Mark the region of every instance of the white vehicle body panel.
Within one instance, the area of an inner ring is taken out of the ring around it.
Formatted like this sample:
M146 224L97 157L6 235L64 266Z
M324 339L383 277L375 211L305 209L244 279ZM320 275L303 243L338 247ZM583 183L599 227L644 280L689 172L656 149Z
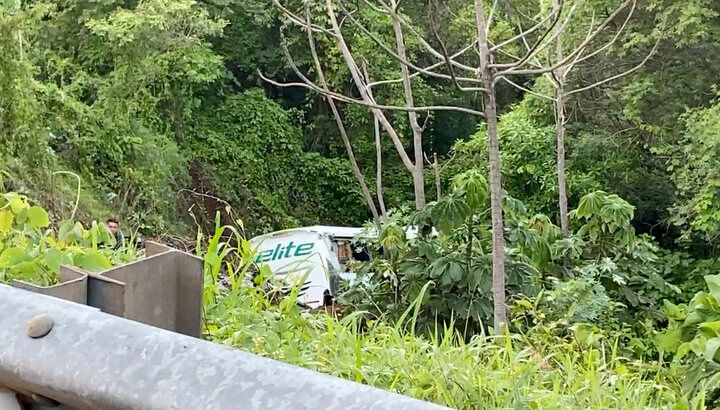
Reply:
M267 264L276 278L285 279L292 283L307 282L309 287L298 300L312 307L322 306L324 293L331 290L330 274L339 273L340 267L336 256L332 254L332 244L329 235L319 232L298 229L296 230L281 231L254 238L250 241L257 250L255 260L257 264Z
M335 281L337 277L344 279L351 279L356 276L351 272L345 272L340 263L338 245L342 243L347 243L361 235L372 237L377 235L376 229L316 225L308 227L290 229L274 232L256 237L251 240L253 246L256 250L256 256L255 260L258 265L267 264L276 277L281 279L287 278L294 283L306 275L305 282L309 282L309 288L300 296L299 301L311 307L317 307L323 304L323 297L326 290L333 294ZM408 228L406 233L409 240L417 236L417 228Z

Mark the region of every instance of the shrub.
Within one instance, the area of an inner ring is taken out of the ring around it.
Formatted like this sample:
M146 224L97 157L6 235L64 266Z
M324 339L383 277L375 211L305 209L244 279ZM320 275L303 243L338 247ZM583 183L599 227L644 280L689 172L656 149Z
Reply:
M104 224L93 222L88 230L81 223L68 220L62 221L55 227L51 227L48 213L40 206L32 204L26 196L8 191L0 196L0 282L8 282L13 279L17 279L43 285L51 285L59 281L58 275L61 265L71 265L93 272L104 270L114 265L133 260L137 257L137 250L128 246L120 246L115 249L115 239L109 232Z

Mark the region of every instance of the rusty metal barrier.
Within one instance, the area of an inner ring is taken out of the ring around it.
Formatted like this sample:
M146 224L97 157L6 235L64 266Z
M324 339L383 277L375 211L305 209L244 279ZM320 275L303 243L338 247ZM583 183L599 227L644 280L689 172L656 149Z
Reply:
M60 273L61 283L47 287L39 286L16 280L12 282L12 286L98 308L104 312L161 328L196 337L200 337L201 325L203 277L203 264L202 259L181 251L153 242L145 242L146 257L135 262L107 270L98 274L89 273L74 267L62 266Z

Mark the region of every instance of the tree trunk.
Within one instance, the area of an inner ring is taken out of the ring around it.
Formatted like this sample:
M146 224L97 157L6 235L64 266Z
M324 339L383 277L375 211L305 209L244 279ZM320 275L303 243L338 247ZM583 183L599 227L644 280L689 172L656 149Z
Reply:
M494 86L494 76L490 66L491 60L486 30L486 23L483 7L483 0L475 0L476 22L478 33L478 51L480 55L480 71L485 91L483 92L484 112L486 117L489 155L489 168L492 239L492 281L494 312L494 326L496 334L503 334L507 326L507 312L505 287L504 245L502 203L502 193L500 169L500 160L499 139L497 129L497 121L496 98Z
M433 165L435 173L436 192L436 196L437 202L441 200L442 191L441 180L440 169L437 157L437 153L433 153L433 158L434 160Z
M499 334L503 332L507 324L505 284L504 245L504 229L502 209L502 191L500 169L500 159L499 140L497 129L496 98L490 73L484 73L483 78L489 79L485 83L489 90L484 93L484 99L487 127L490 172L489 170L491 205L492 247L492 279L494 310L494 319L495 331Z
M415 195L416 209L421 211L426 205L424 173L424 157L422 136L423 132L418 120L418 114L413 111L408 111L408 116L410 125L413 135L414 159L415 163L412 172ZM401 63L401 69L406 106L412 108L415 106L411 80L407 65ZM397 54L405 61L407 61L406 49L402 29L401 23L393 14L393 25L396 42ZM398 8L395 0L391 0L391 7L394 9Z
M330 106L341 134L343 142L347 152L350 164L354 174L360 185L363 196L372 213L375 224L380 228L380 219L378 211L364 177L357 163L350 141L338 110L332 98L327 97L327 101ZM328 89L323 77L323 88Z
M380 209L382 219L386 218L387 214L384 201L383 189L382 180L382 151L381 132L379 124L378 119L374 117L375 138L376 152L376 186L378 202Z
M350 50L345 41L334 11L332 0L326 0L326 9L332 27L332 31L336 38L338 47L349 70L354 82L364 101L370 104L376 104L371 92L367 85L363 80L360 70L354 59ZM424 186L423 184L420 200L417 197L419 190L417 186L417 180L416 173L417 166L410 159L406 152L401 140L397 132L383 112L376 108L372 108L371 111L390 137L404 165L413 176L413 180L415 185L416 199L416 205L421 202L424 204L425 200L424 195Z
M567 189L565 169L565 145L564 141L566 120L565 115L565 67L559 67L555 72L555 79L557 83L555 89L555 102L554 107L555 111L556 129L557 176L559 201L560 221L562 233L564 237L569 237L570 233L569 224ZM563 33L558 33L556 45L556 61L563 61ZM553 0L553 5L555 9L559 9L560 5L559 0ZM563 30L559 28L556 30Z
M561 81L556 91L555 113L556 119L557 167L557 177L559 197L560 222L562 232L564 237L569 237L570 233L569 225L567 187L566 183L565 162L565 127L566 123L565 112L564 91L563 82Z

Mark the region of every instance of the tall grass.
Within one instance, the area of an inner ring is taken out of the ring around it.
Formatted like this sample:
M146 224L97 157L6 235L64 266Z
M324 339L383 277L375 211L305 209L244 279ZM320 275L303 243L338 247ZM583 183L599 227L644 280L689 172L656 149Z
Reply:
M681 392L681 379L678 369L660 364L631 361L613 354L618 349L611 346L608 350L559 341L555 344L544 342L540 344L517 335L498 337L476 336L466 343L447 326L429 337L418 336L401 324L389 324L380 319L364 322L358 312L341 319L326 315L314 315L301 311L288 299L275 306L266 300L261 291L238 288L209 310L205 337L210 340L278 360L456 408L609 408L630 409L653 408L704 408L704 397L687 398Z
M420 305L416 302L397 323L389 323L382 317L369 320L362 312L354 312L343 318L322 314L310 314L296 306L294 294L278 303L261 288L246 288L236 280L228 293L213 291L216 296L206 307L205 339L285 362L451 407L463 408L542 408L643 409L647 408L690 409L704 408L704 396L688 397L682 394L680 369L673 364L634 361L618 356L618 344L585 345L577 341L546 337L531 337L520 335L494 336L478 335L467 341L455 333L451 325L439 327L429 336L415 335L414 322ZM236 262L228 265L232 271L244 271L252 258L228 244L215 240L210 248L213 254L206 256L206 273L216 278L219 259L234 257ZM241 243L240 248L247 250L247 244Z

